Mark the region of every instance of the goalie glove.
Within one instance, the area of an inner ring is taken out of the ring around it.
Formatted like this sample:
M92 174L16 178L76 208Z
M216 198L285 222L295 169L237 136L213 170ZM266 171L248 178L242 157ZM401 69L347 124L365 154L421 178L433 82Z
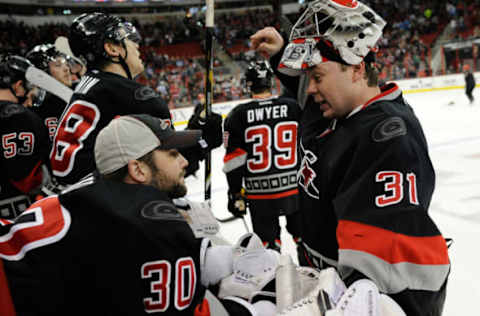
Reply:
M218 296L221 298L232 296L240 297L250 301L252 297L258 294L258 292L268 288L269 283L275 279L275 271L279 261L279 254L275 251L265 248L257 235L250 233L241 237L233 249L233 274L223 279L221 282Z
M188 199L174 199L173 202L177 208L181 211L185 211L184 215L187 217L187 221L192 229L196 238L210 237L218 233L220 227L218 222L212 213L211 208L209 202L195 202L187 200Z
M247 201L244 196L241 192L237 193L229 193L228 196L228 209L230 213L236 217L242 217L246 215L247 205Z

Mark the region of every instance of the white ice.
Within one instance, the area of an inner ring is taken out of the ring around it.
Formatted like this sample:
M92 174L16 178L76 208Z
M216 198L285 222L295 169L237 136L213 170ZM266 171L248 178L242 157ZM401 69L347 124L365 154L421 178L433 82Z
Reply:
M447 290L447 297L443 315L448 316L477 314L480 302L480 141L480 92L478 88L474 95L477 99L476 104L470 105L463 90L453 90L406 94L405 97L415 111L423 127L429 144L430 154L436 173L436 186L429 213L445 237L453 238L454 242L449 251L452 267ZM229 216L227 209L227 183L222 171L224 148L217 148L212 155L212 208L217 218L224 218ZM198 178L188 177L187 184L189 191L188 197L194 200L203 200L203 191L204 175L203 165L197 174ZM228 223L222 224L221 232L226 239L232 243L247 231L241 219ZM282 252L293 254L295 250L290 235L282 228ZM250 219L247 215L246 221L251 230Z

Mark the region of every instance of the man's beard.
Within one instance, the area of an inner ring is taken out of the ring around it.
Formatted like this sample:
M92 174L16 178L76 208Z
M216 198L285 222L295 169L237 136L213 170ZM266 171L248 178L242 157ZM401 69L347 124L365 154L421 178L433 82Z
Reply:
M172 199L179 198L185 196L187 192L187 189L185 185L180 183L176 183L171 189L172 190L167 191L167 195Z
M167 186L165 182L166 176L155 166L152 167L154 176L152 178L150 185L155 187L161 191L165 192L171 199L178 198L185 196L187 192L187 188L185 184L178 181L174 182ZM185 170L182 175L183 177L185 174ZM164 179L162 180L159 179Z

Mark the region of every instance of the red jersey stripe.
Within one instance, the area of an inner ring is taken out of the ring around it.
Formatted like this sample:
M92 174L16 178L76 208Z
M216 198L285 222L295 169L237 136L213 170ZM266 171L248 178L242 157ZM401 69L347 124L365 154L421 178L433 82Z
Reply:
M420 237L414 236L409 236L373 226L351 221L344 220L340 220L337 227L337 238L340 250L352 250L364 252L375 256L391 264L406 262L422 265L445 265L449 264L448 251L445 240L441 235Z
M366 108L369 105L375 101L389 94L394 92L400 88L395 84L393 87L387 90L386 90L367 101L362 107L362 109Z
M42 170L41 166L42 162L40 160L33 169L29 175L22 179L17 181L10 180L13 186L14 186L19 190L24 193L28 193L35 188L42 184L43 173Z
M57 196L51 196L37 202L28 208L21 216L33 214L35 219L14 226L8 234L0 238L0 256L12 260L17 260L23 257L27 251L44 245L53 243L61 239L69 228L70 222L70 218L65 218L65 215Z
M244 155L248 154L247 153L245 150L238 148L231 152L229 153L224 156L224 163L225 163L237 157Z
M294 189L292 190L291 190L279 193L273 194L252 195L247 194L246 197L248 199L258 199L256 200L265 199L276 199L293 195L298 194L298 189Z

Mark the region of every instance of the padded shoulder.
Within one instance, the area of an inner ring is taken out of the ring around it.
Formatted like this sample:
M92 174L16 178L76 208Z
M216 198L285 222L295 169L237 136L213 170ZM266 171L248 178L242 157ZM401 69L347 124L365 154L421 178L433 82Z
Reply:
M7 102L5 103L0 103L0 118L5 119L3 118L8 118L18 114L24 113L26 110L24 106L14 103Z

